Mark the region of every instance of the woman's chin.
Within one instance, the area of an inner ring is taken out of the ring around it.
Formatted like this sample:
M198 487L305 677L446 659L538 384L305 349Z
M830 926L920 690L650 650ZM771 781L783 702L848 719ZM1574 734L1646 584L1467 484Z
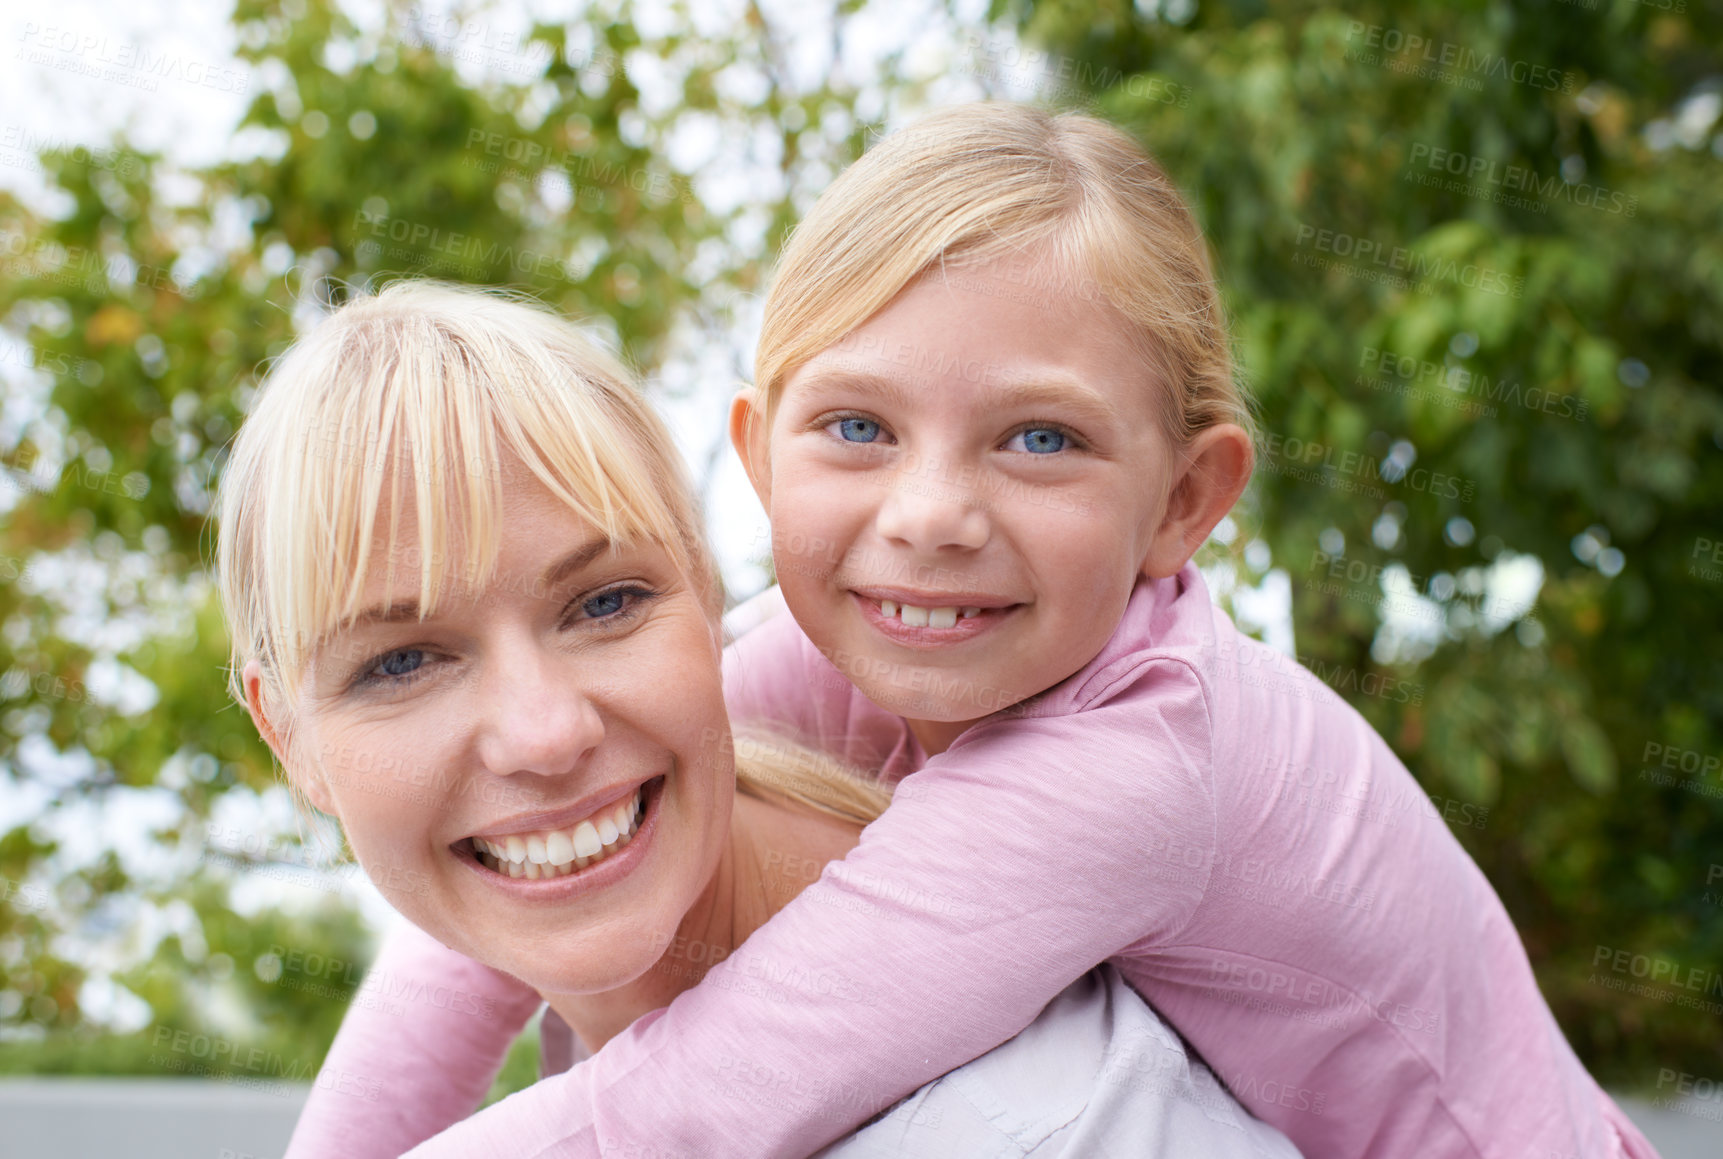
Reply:
M462 949L470 958L518 979L543 995L595 995L625 987L649 974L662 956L671 936L642 930L626 934L613 930L597 930L556 939L530 947L518 945L499 953L496 941L486 938L485 945Z
M548 999L554 995L597 995L621 989L637 981L650 971L654 962L643 957L639 962L619 963L615 961L574 963L559 970L532 968L537 964L515 963L516 968L490 963L493 967L518 978Z

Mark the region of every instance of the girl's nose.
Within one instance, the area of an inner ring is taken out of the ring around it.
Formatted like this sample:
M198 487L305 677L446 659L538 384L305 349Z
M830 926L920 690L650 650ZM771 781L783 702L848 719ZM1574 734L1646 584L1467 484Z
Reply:
M479 678L485 682L479 699L484 714L479 745L479 756L487 772L502 777L525 773L540 776L558 776L574 772L604 738L604 725L597 708L571 673L540 645L511 649L507 655L498 655Z
M958 486L933 473L899 473L881 504L877 516L876 529L884 538L919 552L931 554L946 549L976 550L985 545L990 535L990 517L971 488Z

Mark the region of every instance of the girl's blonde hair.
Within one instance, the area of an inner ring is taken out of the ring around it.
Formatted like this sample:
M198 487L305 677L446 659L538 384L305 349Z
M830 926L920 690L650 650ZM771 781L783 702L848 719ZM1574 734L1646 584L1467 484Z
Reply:
M1054 114L1015 103L977 103L935 112L883 139L832 183L789 239L766 301L755 379L768 419L791 372L859 326L937 262L985 263L1003 258L1044 259L1021 291L1046 297L1078 295L1109 305L1124 318L1149 365L1164 382L1161 401L1166 433L1178 446L1213 424L1232 422L1252 431L1248 399L1235 378L1224 315L1201 232L1173 182L1129 135L1100 119L1077 113Z
M499 292L421 281L401 281L344 305L296 342L269 372L231 449L219 486L218 587L230 633L230 693L243 704L242 669L255 658L263 670L264 698L287 745L302 672L319 641L358 613L381 510L390 512L385 566L391 585L397 567L419 571L419 615L432 615L446 584L484 585L496 570L504 460L516 456L549 491L615 544L645 540L663 545L699 593L715 624L723 596L691 486L670 435L625 368L569 323L535 304ZM864 824L884 808L887 792L857 772L781 738L759 738L736 744L738 778L746 791L788 798ZM410 558L396 551L402 505L409 498L417 515L419 547Z

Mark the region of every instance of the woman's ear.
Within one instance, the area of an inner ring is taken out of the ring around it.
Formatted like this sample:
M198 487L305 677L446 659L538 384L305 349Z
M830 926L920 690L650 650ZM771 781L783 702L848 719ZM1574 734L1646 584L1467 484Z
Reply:
M1160 524L1153 537L1140 572L1150 579L1172 576L1185 565L1237 501L1249 481L1254 463L1254 451L1249 435L1238 425L1225 423L1203 429L1182 452L1182 464L1172 486Z
M756 387L744 387L733 398L730 409L729 430L732 444L763 507L769 512L771 483L768 429L762 399Z
M248 660L242 672L242 684L248 712L256 728L295 788L305 796L318 811L334 816L333 802L319 768L299 769L289 758L291 750L283 731L270 718L263 697L261 664L255 659Z

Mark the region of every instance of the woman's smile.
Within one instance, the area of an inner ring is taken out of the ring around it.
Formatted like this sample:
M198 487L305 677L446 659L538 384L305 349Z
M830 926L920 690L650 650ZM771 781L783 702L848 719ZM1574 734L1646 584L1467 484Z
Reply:
M533 878L559 876L620 850L635 829L640 816L643 786L637 786L619 802L617 793L606 793L603 802L564 809L558 816L531 817L504 824L468 839L482 864L511 876Z
M613 885L631 873L647 856L657 828L655 807L666 778L658 776L635 788L622 803L604 806L572 824L561 827L512 831L505 836L471 837L451 847L489 885L514 898L558 901Z

